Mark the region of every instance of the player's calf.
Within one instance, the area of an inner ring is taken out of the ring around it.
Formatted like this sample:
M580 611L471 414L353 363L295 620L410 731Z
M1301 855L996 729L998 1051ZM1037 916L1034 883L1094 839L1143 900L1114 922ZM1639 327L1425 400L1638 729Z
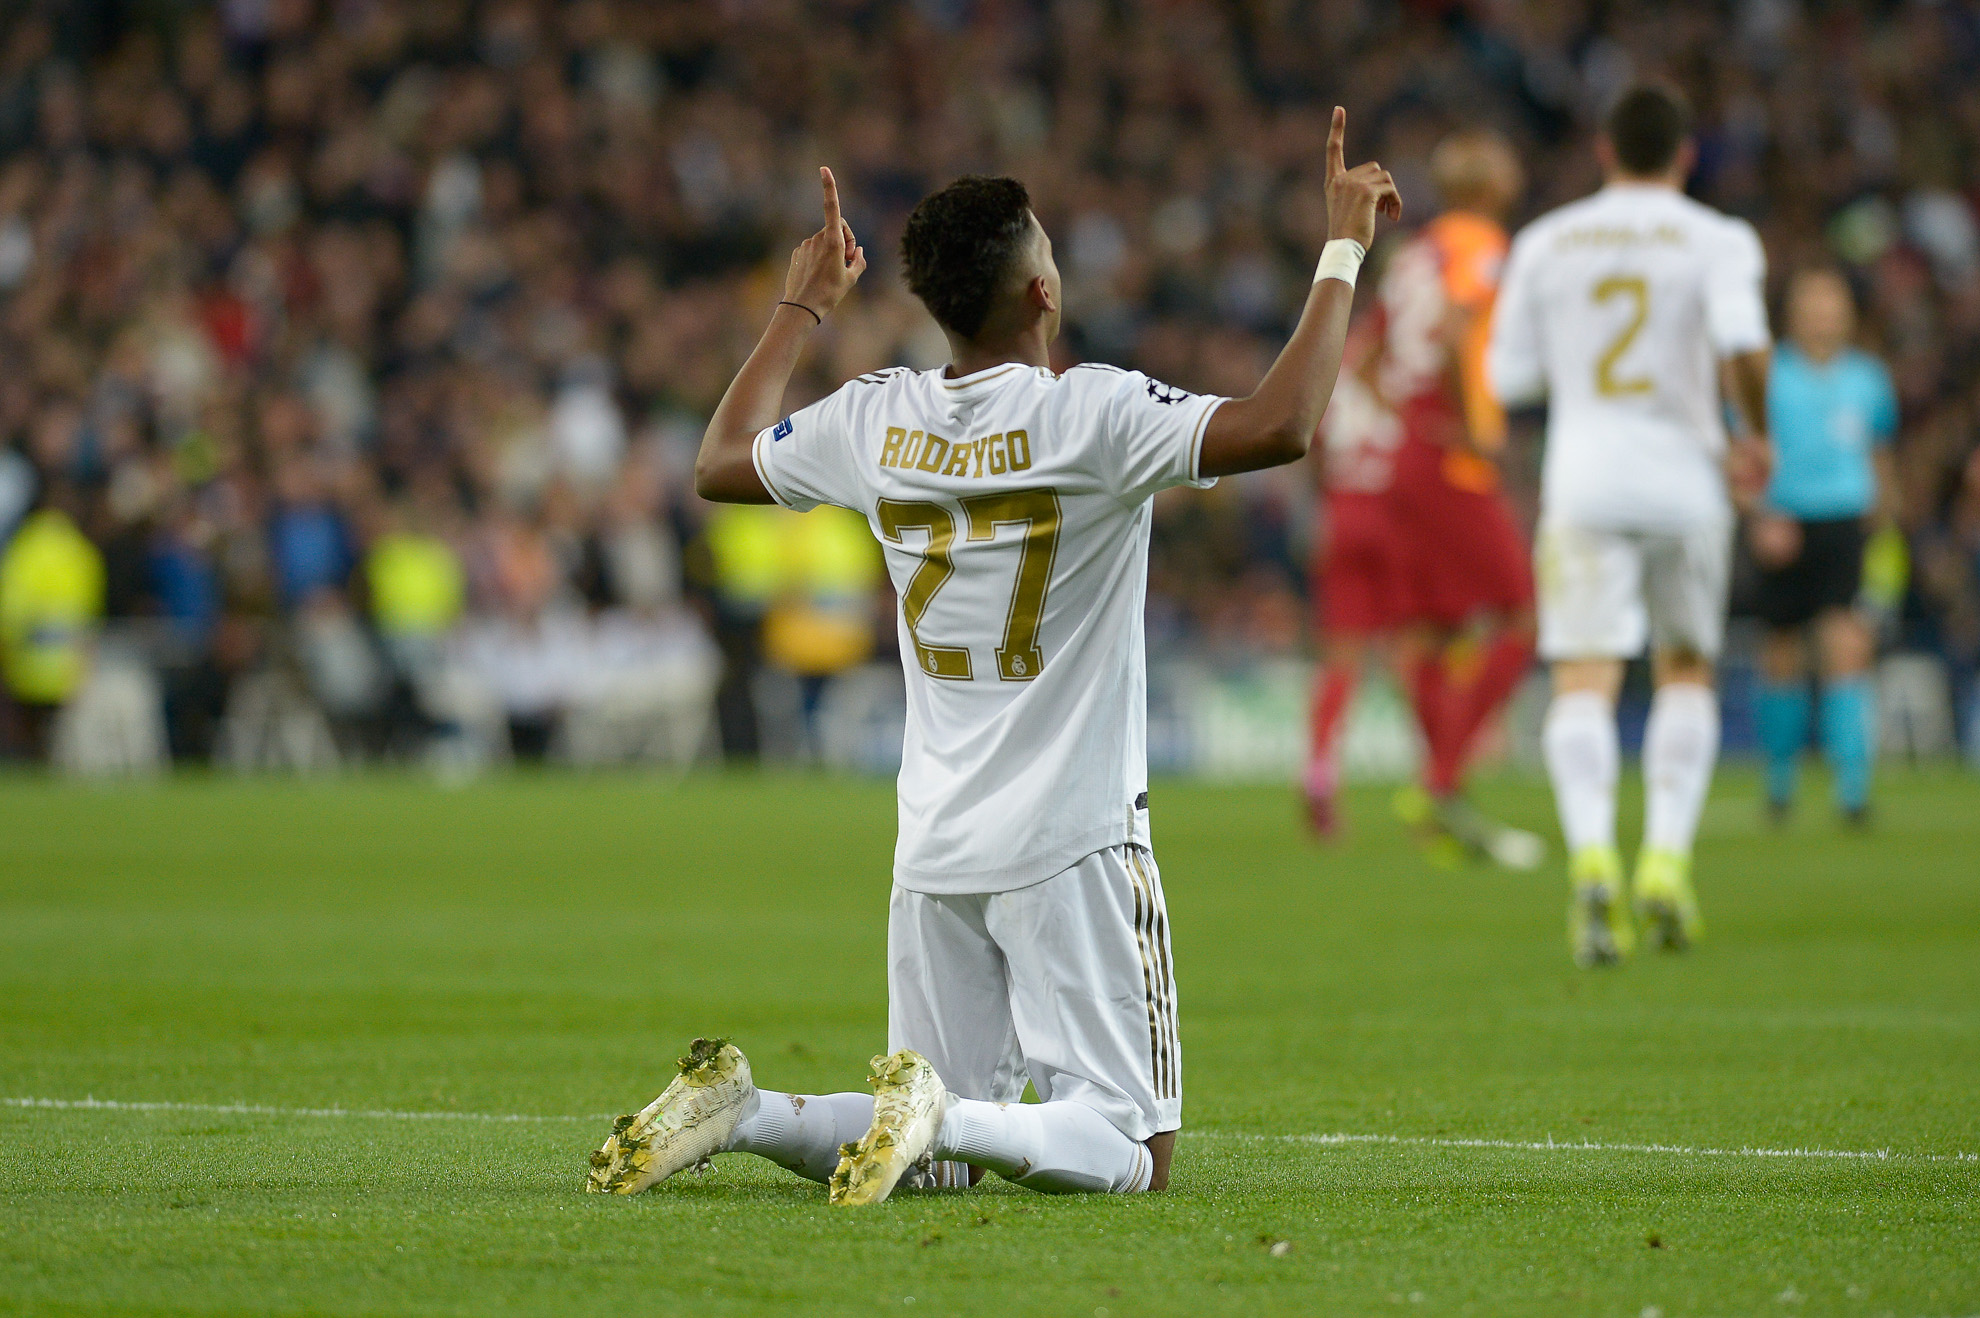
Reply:
M938 1156L951 1156L991 1170L1013 1183L1046 1193L1137 1193L1165 1186L1174 1131L1142 1143L1132 1140L1098 1110L1076 1101L1062 1100L1036 1104L1001 1104L951 1098L937 1145Z
M1146 1189L1152 1193L1167 1189L1175 1139L1178 1132L1172 1130L1153 1135L1144 1143L1151 1157L1150 1179Z

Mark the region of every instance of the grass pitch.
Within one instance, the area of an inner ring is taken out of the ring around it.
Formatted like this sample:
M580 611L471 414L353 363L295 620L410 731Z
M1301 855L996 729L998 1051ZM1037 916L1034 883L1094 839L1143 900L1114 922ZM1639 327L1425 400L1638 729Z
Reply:
M1567 962L1562 878L1429 868L1388 821L1380 793L1356 795L1348 844L1323 852L1303 838L1288 791L1157 784L1154 816L1181 981L1188 1125L1169 1194L1056 1200L1001 1186L899 1199L870 1212L827 1212L822 1188L745 1157L629 1201L581 1194L585 1158L615 1114L646 1102L694 1033L735 1035L766 1085L802 1091L857 1087L884 1040L883 939L893 808L888 785L813 779L521 777L453 790L392 778L306 784L188 779L112 792L0 779L0 1311L52 1313L951 1313L1118 1315L1158 1313L1849 1314L1958 1318L1980 1309L1980 781L1889 773L1872 834L1841 834L1814 805L1783 835L1763 829L1752 779L1728 774L1709 808L1698 868L1709 938L1697 952L1588 975ZM1551 834L1543 784L1487 783L1486 805ZM74 1107L87 1099L184 1107Z

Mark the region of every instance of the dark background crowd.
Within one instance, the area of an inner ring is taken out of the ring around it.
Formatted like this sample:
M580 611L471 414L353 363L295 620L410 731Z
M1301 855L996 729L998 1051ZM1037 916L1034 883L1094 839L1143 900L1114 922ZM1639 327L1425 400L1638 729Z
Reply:
M1696 195L1759 226L1775 276L1825 258L1845 265L1902 397L1901 515L1912 571L1886 643L1935 657L1968 700L1980 644L1980 4L1738 0L1734 3L1602 3L1585 0L575 0L12 0L0 8L0 537L48 508L70 519L100 556L102 632L153 673L175 756L209 757L247 678L283 671L318 704L349 713L372 751L453 719L430 689L441 651L479 653L519 749L540 746L579 669L599 655L720 654L724 744L753 748L747 672L766 660L761 621L780 591L838 596L884 651L893 636L870 569L812 582L775 525L723 527L688 479L700 428L775 302L789 246L816 225L816 165L831 164L874 269L814 341L792 407L880 364L939 364L943 340L900 283L892 256L906 212L924 192L963 172L1011 172L1028 182L1067 278L1063 359L1128 363L1191 389L1241 394L1253 385L1296 315L1326 225L1320 175L1328 108L1349 107L1353 154L1391 167L1415 219L1435 210L1424 159L1452 125L1491 123L1514 138L1529 167L1528 217L1598 185L1589 132L1607 97L1632 77L1659 73L1689 91L1701 122ZM1151 646L1230 661L1303 649L1314 474L1305 464L1162 501L1150 595ZM11 682L10 746L37 748L59 680ZM1514 486L1531 490L1530 443L1514 454Z

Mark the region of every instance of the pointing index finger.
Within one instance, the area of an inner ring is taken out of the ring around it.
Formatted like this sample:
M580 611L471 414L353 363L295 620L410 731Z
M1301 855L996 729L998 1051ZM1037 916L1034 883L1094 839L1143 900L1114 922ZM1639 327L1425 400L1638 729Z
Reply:
M1327 178L1331 179L1344 172L1344 144L1346 116L1344 108L1337 106L1333 110L1327 146L1326 167Z
M820 172L823 194L824 228L828 233L837 234L842 224L841 210L836 182L829 167L820 166Z

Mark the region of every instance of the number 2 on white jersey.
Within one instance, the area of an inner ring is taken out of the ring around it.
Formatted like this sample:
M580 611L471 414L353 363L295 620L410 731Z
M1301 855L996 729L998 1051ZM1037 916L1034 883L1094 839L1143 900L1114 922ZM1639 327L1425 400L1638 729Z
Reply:
M1597 360L1595 369L1596 391L1602 397L1625 397L1651 393L1655 386L1647 376L1618 380L1614 373L1617 362L1627 351L1647 321L1649 298L1647 281L1641 275L1614 275L1595 283L1591 296L1597 304L1603 304L1620 295L1633 301L1632 317Z
M1025 528L1002 641L995 651L1001 681L1030 681L1044 666L1038 638L1060 532L1060 509L1055 491L1040 488L1005 491L961 498L959 502L967 519L967 538L973 541L994 539L1000 525L1018 525ZM955 572L952 551L956 530L956 516L942 502L880 500L875 511L884 537L903 548L902 531L923 529L929 538L902 598L903 615L922 668L932 676L950 680L971 680L974 676L968 647L933 645L923 641L918 627L933 599Z

